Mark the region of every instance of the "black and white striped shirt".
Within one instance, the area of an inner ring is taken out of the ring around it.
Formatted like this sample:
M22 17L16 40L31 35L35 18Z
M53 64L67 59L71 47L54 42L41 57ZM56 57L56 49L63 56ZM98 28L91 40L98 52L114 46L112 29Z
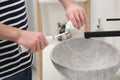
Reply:
M31 66L32 62L32 54L26 53L21 53L19 50L19 46L15 43L11 41L4 40L0 40L0 80L4 80L4 79L9 77L21 71L22 71L30 66ZM28 26L26 14L25 1L23 0L0 0L0 23L11 26L11 27L15 27L23 30L28 30ZM11 34L8 32L6 32L6 34Z

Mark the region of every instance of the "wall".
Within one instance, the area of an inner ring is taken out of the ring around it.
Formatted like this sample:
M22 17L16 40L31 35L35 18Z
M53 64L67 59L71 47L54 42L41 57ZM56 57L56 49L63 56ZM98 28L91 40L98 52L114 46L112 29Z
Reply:
M58 29L57 24L59 22L61 22L62 23L66 21L66 18L63 8L60 3L49 3L51 4L46 3L45 4L41 4L41 9L42 17L41 15L42 19L42 31L47 35L51 35L52 34L53 35L57 33L57 27Z
M91 5L90 8L90 12L91 10L90 15L91 15L90 18L90 24L91 22L90 26L90 30L93 31L95 31L97 29L98 21L99 17L101 20L101 28L102 26L103 30L107 31L105 30L120 30L120 21L112 22L107 22L106 19L109 18L119 18L120 16L120 4L119 6L120 0L91 0L90 5ZM120 39L118 38L105 38L104 40L109 43L111 44L119 49L119 47L120 47L118 43L119 43Z
M92 25L91 30L95 30L93 29L97 27L95 26L99 23L97 22L99 18L103 21L102 23L104 27L103 28L108 30L108 29L112 28L112 26L116 24L112 23L108 23L104 20L107 18L117 17L117 15L116 10L117 12L116 7L116 1L114 0L96 0L98 1L94 0L91 0L91 7L90 5L91 9L91 27Z
M120 18L120 0L116 0L117 12L117 17ZM115 43L118 49L120 49L120 43L119 45L120 40L119 36L116 40L115 38ZM120 21L118 22L117 23L117 28L120 32Z

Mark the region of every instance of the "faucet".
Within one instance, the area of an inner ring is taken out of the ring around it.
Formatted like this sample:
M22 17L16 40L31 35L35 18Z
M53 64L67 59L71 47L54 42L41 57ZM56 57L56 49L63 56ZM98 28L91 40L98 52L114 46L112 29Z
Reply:
M116 31L99 31L85 32L84 34L86 39L88 39L92 37L115 37L120 36L120 30ZM105 20L107 21L120 21L120 18L109 18L107 19Z

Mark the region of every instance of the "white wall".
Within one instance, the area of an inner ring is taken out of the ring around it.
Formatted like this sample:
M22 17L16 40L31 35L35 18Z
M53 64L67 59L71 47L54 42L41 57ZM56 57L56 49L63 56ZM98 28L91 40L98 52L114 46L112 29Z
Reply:
M42 31L47 35L52 35L50 34L55 35L57 32L57 27L58 29L57 24L59 22L65 22L66 20L66 18L64 10L60 3L49 3L51 4L44 3L46 4L41 4L41 11L42 15L41 13L42 17L41 15L42 19Z
M120 18L120 0L116 0L116 4L117 8L116 6L117 11L116 9L117 13L116 11L117 14L117 17ZM120 42L119 44L120 40L120 38L119 36L116 40L115 38L115 43L117 48L120 50ZM119 31L120 31L120 21L116 22L117 24L117 26L116 26Z
M102 21L103 27L106 31L107 30L111 29L112 31L113 27L114 25L115 27L115 23L111 22L107 22L105 21L107 17L108 18L117 17L116 2L116 0L91 0L91 5L90 3L91 7L90 5L91 9L91 18L90 16L91 20L90 19L91 23L91 30L94 30L95 29L97 24L98 24L98 19L100 18L103 22Z
M105 30L120 30L120 21L115 21L117 22L113 21L115 22L106 22L106 19L109 18L119 18L120 16L120 0L91 0L90 9L91 12L89 13L91 14L90 19L90 24L91 22L90 27L91 31L95 31L97 27L98 23L98 20L100 17L101 21L101 26L102 24L101 28L102 26L103 30L107 31ZM119 43L120 39L118 38L105 38L105 41L111 44L119 49L120 45Z

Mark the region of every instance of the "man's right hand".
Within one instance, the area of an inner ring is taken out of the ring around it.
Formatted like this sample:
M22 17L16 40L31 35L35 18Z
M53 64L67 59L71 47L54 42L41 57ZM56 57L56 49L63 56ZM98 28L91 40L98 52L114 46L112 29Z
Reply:
M24 46L29 49L30 54L31 53L36 52L45 48L48 44L48 42L44 36L41 32L37 32L25 31L21 30L20 33L20 35L16 41L16 43L17 43Z

